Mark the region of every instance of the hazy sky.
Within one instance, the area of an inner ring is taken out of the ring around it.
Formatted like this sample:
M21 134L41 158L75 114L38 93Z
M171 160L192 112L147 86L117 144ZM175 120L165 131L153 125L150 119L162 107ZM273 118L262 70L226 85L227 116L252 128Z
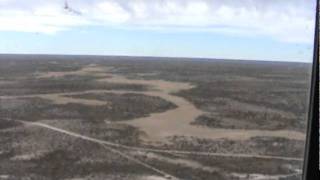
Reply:
M64 54L130 55L143 56L205 57L210 58L226 58L268 60L296 61L311 62L312 58L314 28L315 6L316 0L68 0L69 9L64 8L65 4L64 0L0 0L0 53Z

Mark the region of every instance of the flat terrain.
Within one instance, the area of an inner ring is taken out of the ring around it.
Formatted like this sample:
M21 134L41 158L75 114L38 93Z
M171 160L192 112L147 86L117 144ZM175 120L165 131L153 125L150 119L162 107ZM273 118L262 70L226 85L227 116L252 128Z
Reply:
M297 63L248 61L236 61L142 57L61 56L39 56L0 55L0 179L78 180L95 179L161 180L169 179L204 180L271 180L296 180L301 176L305 139L309 65Z

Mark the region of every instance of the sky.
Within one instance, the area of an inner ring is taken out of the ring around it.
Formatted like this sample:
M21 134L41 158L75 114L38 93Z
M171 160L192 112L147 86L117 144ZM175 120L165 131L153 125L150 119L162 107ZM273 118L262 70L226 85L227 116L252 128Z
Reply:
M68 0L66 4L64 0L0 0L0 54L68 54L101 55L150 56L173 57L185 57L231 59L289 61L311 62L313 54L313 43L316 0L89 0Z

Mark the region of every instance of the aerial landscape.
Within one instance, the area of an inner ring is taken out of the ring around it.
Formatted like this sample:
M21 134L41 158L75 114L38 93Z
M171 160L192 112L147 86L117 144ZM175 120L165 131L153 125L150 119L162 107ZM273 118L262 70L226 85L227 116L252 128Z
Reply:
M306 116L308 85L308 73L309 64L303 63L248 61L230 61L211 59L163 58L149 57L98 56L8 55L0 55L0 179L39 179L43 180L64 179L68 180L97 179L159 180L172 179L201 180L207 179L230 180L259 180L293 180L301 178L306 129Z
M16 0L0 0L0 180L301 180L304 174L308 108L314 45L316 0L249 1L245 0L129 0L53 0L49 1L37 0L22 1Z

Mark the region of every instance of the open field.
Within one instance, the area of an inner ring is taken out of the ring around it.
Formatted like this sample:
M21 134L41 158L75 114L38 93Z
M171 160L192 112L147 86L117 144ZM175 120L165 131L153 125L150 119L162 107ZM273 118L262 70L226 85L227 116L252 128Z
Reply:
M294 180L301 176L305 139L309 65L300 63L286 63L242 61L205 60L135 57L50 56L34 56L0 55L0 179L42 179L47 180L63 179L68 180L101 179L156 180L175 179L198 180L270 180Z

